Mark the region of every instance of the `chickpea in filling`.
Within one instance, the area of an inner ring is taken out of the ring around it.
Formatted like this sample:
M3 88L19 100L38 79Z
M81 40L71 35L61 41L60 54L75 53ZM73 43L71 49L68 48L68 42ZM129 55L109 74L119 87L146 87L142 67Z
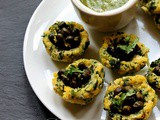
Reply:
M160 89L160 58L152 62L148 71L146 75L145 75L147 79L149 84L155 89L159 91Z
M155 0L140 0L140 4L142 9L147 13L150 14L157 13L158 12L159 14L159 10L156 10L158 6L159 2Z
M158 13L157 16L156 14L154 18L155 24L158 24L156 25L160 24L160 15Z
M132 89L132 86L125 86L121 87L117 87L114 91L114 95L112 96L113 98L112 97L112 102L110 106L111 110L110 109L110 114L112 117L112 114L118 113L124 115L128 115L133 114L139 111L143 108L144 104L144 97L141 92L142 91L134 91L136 90Z
M66 24L66 23L62 21L63 22L59 22L55 23L57 24L56 32L51 32L48 37L51 42L58 48L56 49L63 50L68 50L78 47L81 41L80 32L80 30L76 28L73 28L73 25L69 24Z
M73 88L80 88L87 83L88 83L88 82L91 77L91 70L84 64L86 63L81 62L78 64L78 68L74 67L76 66L70 66L72 67L68 70L60 70L58 73L58 78L63 81L63 83L67 86L69 86Z
M142 54L141 53L140 47L136 44L138 41L138 39L136 39L131 45L130 42L130 37L128 36L120 38L115 38L115 40L113 40L111 44L113 44L107 48L107 52L113 56L114 57L120 59L120 61L129 61L133 59L134 55L138 54Z
M160 76L160 59L157 60L151 63L150 67L154 68L153 69L153 71L156 75Z
M139 42L139 37L133 34L129 34L122 32L116 32L116 33L109 35L108 34L105 38L104 36L104 42L102 46L99 51L99 53L101 61L106 67L116 71L117 72L122 75L127 74L133 73L141 70L147 64L148 60L148 55L149 49L143 44Z
M43 34L43 43L45 47L47 52L50 56L52 60L56 61L67 62L72 62L77 59L78 59L84 54L88 47L90 43L88 34L87 32L82 25L73 21L58 21L49 27L49 30L45 31Z
M159 30L160 28L160 14L156 14L155 16L154 14L154 20L155 24Z
M103 66L99 61L92 59L79 59L68 65L65 69L66 70L61 70L57 72L54 73L54 77L52 81L54 91L62 97L62 99L68 102L76 104L85 105L92 101L100 92L102 89L105 75Z
M140 75L136 75L134 76L127 76L114 80L114 82L110 83L108 87L107 88L106 93L104 99L104 109L108 111L110 116L112 120L147 120L149 117L153 109L157 102L157 96L154 90L149 85L146 78L144 76Z

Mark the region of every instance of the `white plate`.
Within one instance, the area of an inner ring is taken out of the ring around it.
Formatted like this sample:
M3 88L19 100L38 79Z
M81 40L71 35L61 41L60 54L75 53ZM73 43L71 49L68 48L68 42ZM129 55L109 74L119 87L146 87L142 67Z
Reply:
M93 119L97 120L101 119L102 112L103 106L102 101L103 103L103 95L105 90L105 86L101 93L93 102L86 106L73 105L62 100L60 96L54 93L52 89L52 77L53 72L58 71L58 70L67 66L67 63L56 62L52 62L43 45L41 37L44 31L48 29L50 25L52 25L55 21L60 20L75 21L83 24L89 33L91 44L89 48L83 57L88 58L93 58L99 60L98 53L99 48L102 44L102 38L106 34L87 29L85 25L79 19L74 11L73 7L70 0L43 0L37 9L34 13L29 23L25 36L23 53L25 69L27 74L28 79L35 93L41 101L50 111L61 119L69 119L67 120L76 119L81 119L88 120ZM153 22L152 18L148 18L151 17L146 15L139 11L137 17L125 28L121 31L125 31L128 33L134 33L140 37L140 41L144 43L148 47L150 48L149 58L151 62L152 61L160 57L160 53L158 52L160 47L160 42L159 40L160 36ZM150 120L160 119L160 114L159 110L160 103L158 103L157 107L155 107L152 113ZM118 77L112 72L110 70L106 69L106 81L109 82ZM146 68L139 73L143 74L146 72ZM103 120L103 115L102 118Z

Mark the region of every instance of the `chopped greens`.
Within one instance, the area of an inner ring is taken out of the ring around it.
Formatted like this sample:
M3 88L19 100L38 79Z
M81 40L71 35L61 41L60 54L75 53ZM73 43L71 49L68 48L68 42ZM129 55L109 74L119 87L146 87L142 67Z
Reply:
M75 72L84 73L84 71L80 70L74 66L71 65L69 69L65 71L64 75L65 74L66 75L71 74L71 75Z
M130 40L130 36L126 36L128 37L125 37L125 41L128 42Z
M130 90L126 93L122 93L121 97L117 100L118 99L113 99L113 104L117 105L118 106L122 106L123 102L126 98L131 96L135 94L135 91L134 90Z
M131 52L132 52L136 45L139 40L139 38L136 39L131 43L127 46L128 45L118 45L117 47L123 50L128 54ZM127 39L128 39L128 38L127 37Z
M113 59L109 61L110 64L113 68L118 69L120 66L120 60L118 59L113 60L115 59Z
M74 96L75 94L74 90L71 90L71 95Z
M59 58L61 60L62 60L64 56L63 52L60 52L59 55L58 59Z
M160 58L152 62L150 66L153 67L159 66L160 64Z

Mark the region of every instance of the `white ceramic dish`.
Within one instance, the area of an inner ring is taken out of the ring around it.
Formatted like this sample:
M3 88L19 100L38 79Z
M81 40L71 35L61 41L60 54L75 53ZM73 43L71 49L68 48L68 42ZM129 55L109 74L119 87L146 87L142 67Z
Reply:
M92 10L81 3L80 0L71 0L74 6L76 12L80 19L89 27L93 29L95 29L99 31L105 32L109 32L117 30L124 27L125 26L135 17L136 8L136 4L138 0L130 0L125 4L121 7L119 7L119 8L104 12L99 12L99 13Z
M66 120L64 119L71 120L77 119L90 120L98 120L102 119L106 115L102 115L103 101L103 95L105 91L105 86L102 92L93 102L86 106L72 105L74 104L67 103L62 100L61 97L53 92L51 80L52 80L52 73L58 70L67 66L67 63L56 62L52 62L45 49L41 39L41 35L43 34L43 31L47 30L49 26L58 20L62 20L75 21L83 24L78 18L74 10L70 0L43 0L42 2L34 13L28 25L24 40L24 46L23 50L24 64L27 76L31 86L33 90L42 103L47 107L50 111L61 119ZM142 12L138 12L138 14L134 20L125 28L121 31L125 31L128 33L133 33L139 36L141 40L144 44L150 48L149 57L151 62L159 57L160 57L160 53L158 53L160 46L160 42L159 40L160 36L155 26L154 26L152 18L148 18L148 16L143 14ZM106 34L95 31L87 29L85 25L84 26L89 33L91 44L89 48L83 57L88 58L93 58L99 60L98 51L102 43L102 37ZM159 113L160 105L160 101L155 107L149 120L160 120L160 111ZM109 82L118 77L116 74L111 72L110 70L106 69L106 81ZM142 71L136 74L143 74L147 71L144 68Z

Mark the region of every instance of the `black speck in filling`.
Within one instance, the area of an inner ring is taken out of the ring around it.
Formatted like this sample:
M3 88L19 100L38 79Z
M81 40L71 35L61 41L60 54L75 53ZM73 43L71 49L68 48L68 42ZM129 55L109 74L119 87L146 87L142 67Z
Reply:
M113 93L109 95L113 96L109 98L113 101L112 102L110 106L110 115L113 115L117 113L124 115L128 115L137 113L139 111L143 108L144 104L145 101L144 96L141 92L142 91L138 91L132 90L134 89L130 86L124 86L120 87L117 87L114 92L112 92ZM116 97L115 99L115 96L119 96L118 98ZM114 93L114 96L113 94Z
M119 59L115 60L114 59L109 61L112 68L117 69L119 69L120 65L120 60Z
M153 2L152 0L149 4L149 8L148 8L150 12L153 12L156 8L154 0Z
M129 39L131 38L127 37L122 37L121 39L117 39L116 37L115 41L114 39L112 45L110 46L106 49L109 54L118 59L120 59L120 61L129 61L133 59L133 58L136 54L140 54L141 52L140 47L137 45L134 47L132 51L128 53L124 50L118 47L118 45L123 45L128 46L129 44ZM116 67L117 65L117 61L110 61L112 65Z
M160 57L159 59L152 62L150 66L151 67L153 68L153 72L157 75L160 76Z
M160 63L160 57L159 59L152 62L150 66L151 67L155 67L159 65Z
M155 16L155 22L156 24L160 24L160 15L158 14L156 15Z
M66 24L66 23L62 21L63 22L59 22L55 24L59 27L56 28L56 33L58 34L54 34L53 31L48 37L51 42L58 48L56 49L63 50L69 50L75 48L79 46L81 41L80 30L76 28L72 27L74 26L70 24Z
M69 69L64 71L65 70L60 70L58 73L58 79L62 81L63 81L63 83L67 86L69 86L73 88L80 88L87 83L88 83L91 77L91 70L82 62L78 64L78 68L77 68L74 66L70 66L70 68Z

